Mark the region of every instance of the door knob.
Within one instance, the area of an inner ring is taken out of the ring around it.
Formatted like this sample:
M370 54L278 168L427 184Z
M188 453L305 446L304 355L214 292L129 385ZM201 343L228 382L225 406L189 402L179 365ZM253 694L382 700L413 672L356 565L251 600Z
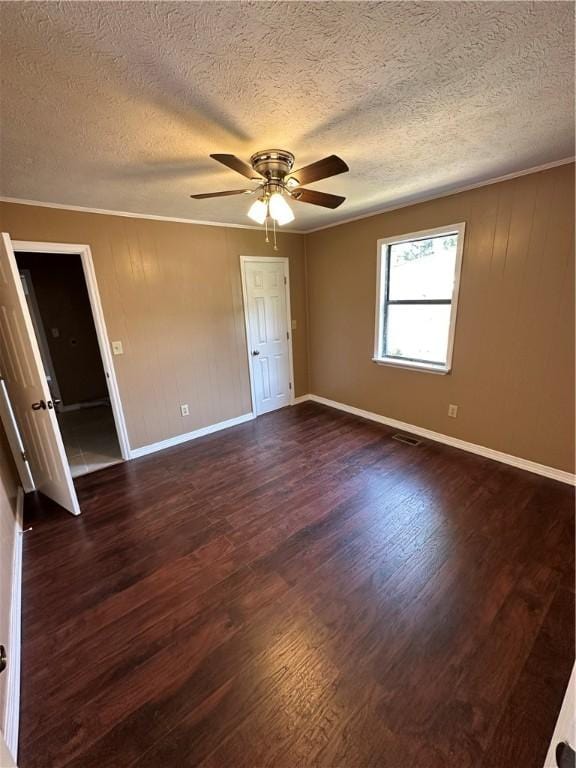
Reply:
M576 764L576 753L567 742L561 742L557 744L556 751L556 761L559 768L573 768Z
M257 350L253 350L252 353L253 356L257 356L261 353Z
M55 400L48 400L47 405L49 409L53 409L55 406L60 404L62 400L58 399L53 399Z
M7 656L5 648L3 645L0 645L0 673L4 671L7 665Z
M46 403L43 399L38 402L32 404L32 406L31 406L33 410L45 410L47 407Z

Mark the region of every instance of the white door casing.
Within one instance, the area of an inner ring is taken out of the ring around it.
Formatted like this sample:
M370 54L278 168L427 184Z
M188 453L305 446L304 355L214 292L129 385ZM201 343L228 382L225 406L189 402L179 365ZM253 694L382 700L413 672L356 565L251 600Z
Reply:
M293 386L288 258L270 258L241 256L241 265L249 365L253 411L257 416L293 403Z
M80 510L54 408L47 407L51 397L41 359L39 350L9 235L2 233L0 243L0 363L6 386L24 445L36 488L73 514L79 514ZM33 409L33 404L43 403L44 407Z
M14 240L12 246L14 251L19 252L48 254L72 254L80 257L97 337L108 388L119 443L123 459L128 460L132 458L125 419L111 351L111 346L107 330L94 267L90 246L85 244L62 243Z

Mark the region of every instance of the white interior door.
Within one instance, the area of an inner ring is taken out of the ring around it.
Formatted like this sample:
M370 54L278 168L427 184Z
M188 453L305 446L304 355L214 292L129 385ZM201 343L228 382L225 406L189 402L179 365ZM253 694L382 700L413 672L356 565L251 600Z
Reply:
M0 765L3 768L17 768L16 764L13 760L11 755L9 752L6 744L2 734L0 732Z
M291 383L291 357L287 284L287 263L285 259L258 260L246 258L242 261L247 330L254 410L257 416L290 404L292 398Z
M73 514L79 514L80 510L61 436L32 324L9 235L2 233L0 244L0 362L5 383L20 432L36 488Z

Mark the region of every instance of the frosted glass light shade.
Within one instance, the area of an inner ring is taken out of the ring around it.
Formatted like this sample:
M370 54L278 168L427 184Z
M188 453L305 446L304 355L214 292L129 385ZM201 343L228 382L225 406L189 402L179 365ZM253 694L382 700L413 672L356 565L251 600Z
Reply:
M266 218L267 214L267 207L266 203L262 200L258 198L252 205L249 210L247 215L258 224L263 224Z
M270 215L279 225L283 225L294 220L294 215L290 207L284 198L280 193L277 192L272 194L269 201L269 209Z

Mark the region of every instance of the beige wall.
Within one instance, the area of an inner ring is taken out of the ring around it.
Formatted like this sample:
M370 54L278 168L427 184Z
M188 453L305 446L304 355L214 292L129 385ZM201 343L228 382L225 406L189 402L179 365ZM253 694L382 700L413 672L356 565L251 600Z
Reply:
M279 254L290 257L292 314L298 325L293 335L296 396L309 392L554 467L573 472L574 376L574 165L568 165L335 227L305 236L281 233ZM132 447L137 447L249 412L250 400L238 255L272 255L260 231L154 221L0 203L0 226L16 239L90 243L110 338L123 340L125 355L114 358ZM448 376L381 366L372 363L377 239L455 223L467 223L452 372ZM449 402L460 406L456 421L446 415ZM191 417L180 417L178 405L189 402Z
M311 234L307 239L310 388L312 393L563 470L574 471L574 164L564 166L387 213ZM452 372L448 376L376 365L370 360L373 354L377 239L455 223L467 222ZM448 403L460 405L457 420L447 417Z
M90 244L110 340L122 340L125 354L114 359L132 449L248 413L251 409L240 273L240 255L274 256L261 230L205 226L84 213L0 202L0 228L10 233L12 239ZM298 325L293 334L296 395L308 392L304 237L294 234L280 233L278 255L290 257L291 312ZM189 403L191 416L181 417L179 408L180 403Z

